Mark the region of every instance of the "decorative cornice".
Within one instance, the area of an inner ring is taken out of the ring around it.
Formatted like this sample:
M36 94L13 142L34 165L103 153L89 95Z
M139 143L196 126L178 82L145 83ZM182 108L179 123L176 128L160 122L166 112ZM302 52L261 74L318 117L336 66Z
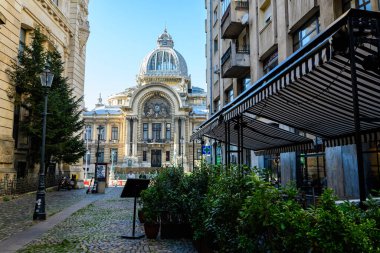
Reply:
M73 29L70 25L68 21L68 20L54 3L50 0L37 0L35 1L40 2L42 7L47 10L48 14L52 16L55 21L68 33L69 33L70 37L73 37L74 35Z

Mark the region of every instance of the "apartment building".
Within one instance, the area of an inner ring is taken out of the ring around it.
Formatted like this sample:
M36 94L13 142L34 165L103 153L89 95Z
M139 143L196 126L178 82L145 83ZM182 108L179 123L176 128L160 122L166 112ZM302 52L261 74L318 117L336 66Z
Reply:
M372 121L368 131L372 131L372 137L363 137L363 132L357 131L336 131L336 135L332 134L335 122L344 122L339 117L346 112L339 109L339 91L336 96L338 109L334 118L333 104L324 108L325 98L337 83L354 82L354 76L346 77L341 74L354 70L323 68L318 69L318 79L310 76L308 80L302 80L306 73L331 56L339 55L339 44L348 46L349 36L340 41L338 37L351 25L342 25L343 19L352 20L372 20L374 25L379 7L379 0L205 0L207 16L205 21L206 39L207 81L208 91L207 104L209 111L209 119L193 134L192 139L206 138L214 147L212 162L221 161L226 164L235 163L272 169L273 179L284 184L290 181L296 181L299 187L308 187L318 181L318 186L333 188L340 197L359 197L359 192L363 192L362 188L366 187L366 192L379 187L380 181L377 133L378 126ZM363 141L363 157L358 159L357 155L358 151L354 141L338 141L333 145L331 140L338 136L353 136L354 132L361 132ZM313 119L328 107L332 115L324 115L324 126L318 130L314 127L320 123ZM364 45L373 50L372 42L357 39L353 41L356 50ZM298 90L291 94L281 93L287 84L299 85ZM314 61L308 58L315 51L319 50L322 44L326 46ZM304 103L314 104L313 110L299 109ZM375 66L369 75L375 79L370 81L374 84L378 73ZM352 99L345 101L359 101L361 111L365 107L359 93L359 99ZM364 166L361 181L358 185L358 173L361 169L362 158ZM352 128L355 124L357 116L347 114L347 120L352 118ZM374 101L380 102L377 96L379 90L373 89ZM357 60L361 62L375 57L366 55ZM325 88L314 91L323 81L327 83ZM376 119L377 112L373 110L367 114ZM352 60L345 58L346 62L339 62L347 67ZM306 115L303 119L295 117L296 110L301 115ZM350 36L358 36L353 22L354 32ZM321 73L323 69L329 71L324 77ZM365 68L359 65L358 70L365 72ZM325 128L332 132L322 135ZM375 14L368 14L356 10L364 10ZM301 87L309 82L311 87ZM269 87L274 82L278 86ZM362 130L366 123L361 122ZM357 31L366 30L358 27ZM346 51L340 54L346 56Z
M74 91L74 95L78 97L83 96L84 90L84 84L86 49L86 45L89 34L89 24L87 20L88 12L88 0L2 0L0 4L0 115L0 179L5 176L12 177L17 175L17 177L23 177L32 172L27 163L28 147L28 138L20 134L18 127L18 123L25 116L25 112L20 108L14 106L12 94L13 86L6 71L11 69L12 62L17 61L17 57L20 50L32 41L32 33L35 28L39 27L41 31L48 39L43 46L47 49L54 46L60 53L65 63L65 74ZM74 172L83 170L81 164L67 169Z

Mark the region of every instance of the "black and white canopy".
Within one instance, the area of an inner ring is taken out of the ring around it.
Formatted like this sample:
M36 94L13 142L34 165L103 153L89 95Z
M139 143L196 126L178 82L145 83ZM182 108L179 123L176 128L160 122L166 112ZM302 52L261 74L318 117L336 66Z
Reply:
M251 88L241 95L231 104L227 105L220 114L225 122L233 122L238 117L242 117L244 113L248 113L271 120L320 137L327 141L352 136L355 132L354 115L353 111L357 102L359 110L360 126L361 133L377 132L380 128L380 76L378 48L380 44L380 13L352 9L326 29L307 45L296 52L284 62L254 84ZM252 125L252 129L244 128L244 139L254 138L269 127L264 124L258 123ZM214 117L211 122L206 122L203 126L208 128L203 134L216 139L223 137L211 133L222 127ZM278 147L287 145L281 135L269 133ZM266 146L257 142L261 138L257 137L255 146L248 141L243 144L245 148L262 148ZM357 95L352 89L354 83L357 87ZM306 140L299 139L296 143L301 143ZM210 134L210 127L214 129ZM349 50L350 46L354 50ZM374 63L369 63L370 59Z

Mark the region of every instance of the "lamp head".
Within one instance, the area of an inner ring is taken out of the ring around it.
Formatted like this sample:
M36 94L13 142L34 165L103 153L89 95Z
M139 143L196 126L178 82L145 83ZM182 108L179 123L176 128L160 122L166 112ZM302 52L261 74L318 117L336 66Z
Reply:
M49 66L50 65L46 64L43 71L40 74L41 85L44 87L48 87L50 88L52 84L54 78L54 74L50 71Z

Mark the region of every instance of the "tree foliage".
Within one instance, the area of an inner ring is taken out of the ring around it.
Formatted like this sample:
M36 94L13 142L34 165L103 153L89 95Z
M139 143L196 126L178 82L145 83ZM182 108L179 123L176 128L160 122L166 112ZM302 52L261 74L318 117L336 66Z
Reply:
M63 76L64 70L64 65L60 54L55 48L50 51L45 51L43 45L47 38L36 28L33 35L33 39L30 45L25 47L18 57L18 63L13 63L13 70L8 72L16 88L14 92L15 103L23 108L28 112L26 117L20 122L20 131L29 138L30 147L29 154L30 165L40 162L40 150L42 139L42 126L45 91L48 95L48 104L46 132L46 149L45 162L53 161L58 162L64 162L70 164L77 162L85 153L84 143L81 139L81 134L84 124L81 118L81 111L80 106L83 98L76 98L73 94L73 90L69 85L66 77ZM46 63L49 65L50 71L54 73L54 79L51 88L42 87L39 75L42 71Z

